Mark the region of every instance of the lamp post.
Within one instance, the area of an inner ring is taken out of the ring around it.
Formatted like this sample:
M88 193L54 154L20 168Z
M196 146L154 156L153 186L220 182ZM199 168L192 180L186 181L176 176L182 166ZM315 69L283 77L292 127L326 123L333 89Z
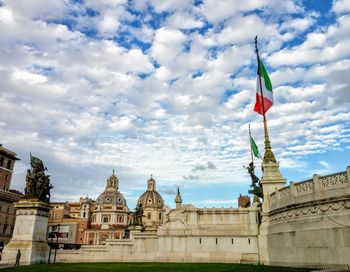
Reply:
M58 246L58 238L60 230L60 224L57 225L56 240L56 244L54 256L54 265L56 262L56 257Z
M57 226L52 225L51 227L51 231L49 233L49 238L51 238L49 253L48 264L50 264L51 260L51 254L53 243L53 239L56 233L56 228Z

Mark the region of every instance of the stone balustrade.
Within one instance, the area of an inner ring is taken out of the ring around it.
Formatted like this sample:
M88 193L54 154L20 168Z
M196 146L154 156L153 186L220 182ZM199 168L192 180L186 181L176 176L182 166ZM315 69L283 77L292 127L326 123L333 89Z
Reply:
M341 195L350 194L350 166L348 166L346 170L342 172L331 174L332 175L321 176L314 174L312 179L307 180L297 183L291 182L289 186L284 187L270 194L270 211L271 211L291 205L311 201L319 200L327 198L341 196Z

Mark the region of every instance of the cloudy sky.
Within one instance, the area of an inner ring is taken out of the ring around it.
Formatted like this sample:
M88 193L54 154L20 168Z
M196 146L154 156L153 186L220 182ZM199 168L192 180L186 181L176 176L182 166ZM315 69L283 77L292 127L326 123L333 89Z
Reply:
M120 188L132 210L138 197L146 188L146 182L151 174L156 178L158 190L169 206L174 206L176 186L180 186L184 201L199 207L223 207L236 206L238 193L246 194L251 180L242 165L248 165L250 158L248 132L249 123L258 146L263 149L262 117L254 112L256 73L256 59L254 49L254 36L258 35L261 56L270 75L274 90L274 105L267 114L271 143L283 175L290 181L299 181L310 178L313 173L325 174L344 170L350 163L350 0L325 1L315 0L308 1L250 0L243 1L227 0L49 0L0 0L0 142L7 148L16 152L21 160L16 163L12 187L23 191L26 170L29 166L29 152L41 158L47 167L54 187L52 194L54 201L79 200L79 196L97 197L103 190L108 177L114 168L120 180Z

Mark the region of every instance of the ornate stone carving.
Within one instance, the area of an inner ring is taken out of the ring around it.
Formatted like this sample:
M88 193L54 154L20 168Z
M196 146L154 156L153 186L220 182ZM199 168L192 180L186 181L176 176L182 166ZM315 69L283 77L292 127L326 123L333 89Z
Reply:
M47 217L48 219L49 215L49 212L41 210L35 209L18 209L16 212L16 216L25 215L31 215L31 216L33 215L43 217Z
M318 214L323 214L328 211L336 211L346 209L350 209L350 200L341 200L341 201L311 206L298 208L292 210L288 210L281 212L276 213L269 216L269 222L273 223L281 221L286 219L290 220L293 219L300 217Z
M305 193L309 191L313 191L314 189L314 185L313 180L308 180L298 183L295 184L295 188L297 193Z
M322 177L320 178L321 184L324 187L331 187L344 185L348 183L349 183L348 177L346 172L338 174Z
M283 198L289 197L291 194L291 190L289 186L287 187L285 187L281 189L280 189L279 193L280 191L280 197Z

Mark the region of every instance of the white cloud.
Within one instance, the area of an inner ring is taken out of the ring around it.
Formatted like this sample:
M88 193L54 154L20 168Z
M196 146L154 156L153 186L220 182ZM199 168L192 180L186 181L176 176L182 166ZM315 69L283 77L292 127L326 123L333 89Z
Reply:
M250 157L247 141L247 125L251 123L253 135L261 149L263 144L261 117L253 112L256 76L256 66L253 39L259 33L259 44L274 86L275 103L268 113L271 142L283 172L298 167L297 173L307 175L314 164L325 160L309 161L312 155L349 148L349 75L350 63L347 43L350 37L348 16L334 3L333 10L340 10L333 23L327 20L322 27L317 24L318 14L304 11L300 1L247 1L244 5L227 1L205 1L197 7L190 1L133 1L111 1L103 0L71 4L66 1L54 1L38 7L36 0L32 7L24 1L6 1L0 8L0 57L1 103L0 128L2 144L18 153L23 159L16 170L14 181L15 188L22 188L29 151L42 158L47 165L55 187L53 198L63 200L88 194L94 197L100 193L111 170L115 168L121 181L120 186L132 203L145 188L147 178L152 173L156 176L159 188L184 184L193 188L214 183L218 189L223 184L241 185L250 183L249 178L242 166ZM211 199L213 205L230 205ZM305 40L294 39L301 33L305 34ZM86 8L96 11L94 15L87 14ZM191 171L201 165L204 171Z
M13 80L16 81L21 81L25 84L26 83L33 84L37 84L44 83L47 81L47 77L43 76L43 75L31 73L27 71L24 71L16 70L12 75Z
M242 17L238 16L231 19L226 22L223 30L219 33L217 37L217 41L221 44L234 43L241 43L248 42L253 45L254 38L257 34L262 41L269 41L273 39L277 40L281 40L282 38L277 29L277 25L269 24L265 22L258 16L254 14L255 15L249 15Z
M185 29L201 28L204 24L203 21L197 19L193 17L193 15L189 13L174 13L174 14L167 18L166 22L165 24L172 28Z
M206 17L209 22L214 23L221 21L234 16L240 12L257 9L261 8L266 5L266 1L259 0L257 1L245 1L244 5L243 5L237 1L225 0L218 1L212 0L204 0L201 8L203 13Z
M350 38L350 16L343 16L338 18L336 25L332 25L328 27L327 31L314 33L308 35L305 42L292 48L286 48L271 55L268 59L268 61L271 65L276 66L288 65L295 66L304 64L325 63L339 60L350 56L350 51L347 45ZM322 42L324 46L321 46Z
M345 13L350 11L350 5L349 1L345 0L334 0L332 6L332 10L337 13Z
M156 31L155 38L151 50L151 55L156 61L162 65L171 66L174 64L174 60L181 54L183 49L182 47L187 37L180 31L176 29L172 29L163 27Z

